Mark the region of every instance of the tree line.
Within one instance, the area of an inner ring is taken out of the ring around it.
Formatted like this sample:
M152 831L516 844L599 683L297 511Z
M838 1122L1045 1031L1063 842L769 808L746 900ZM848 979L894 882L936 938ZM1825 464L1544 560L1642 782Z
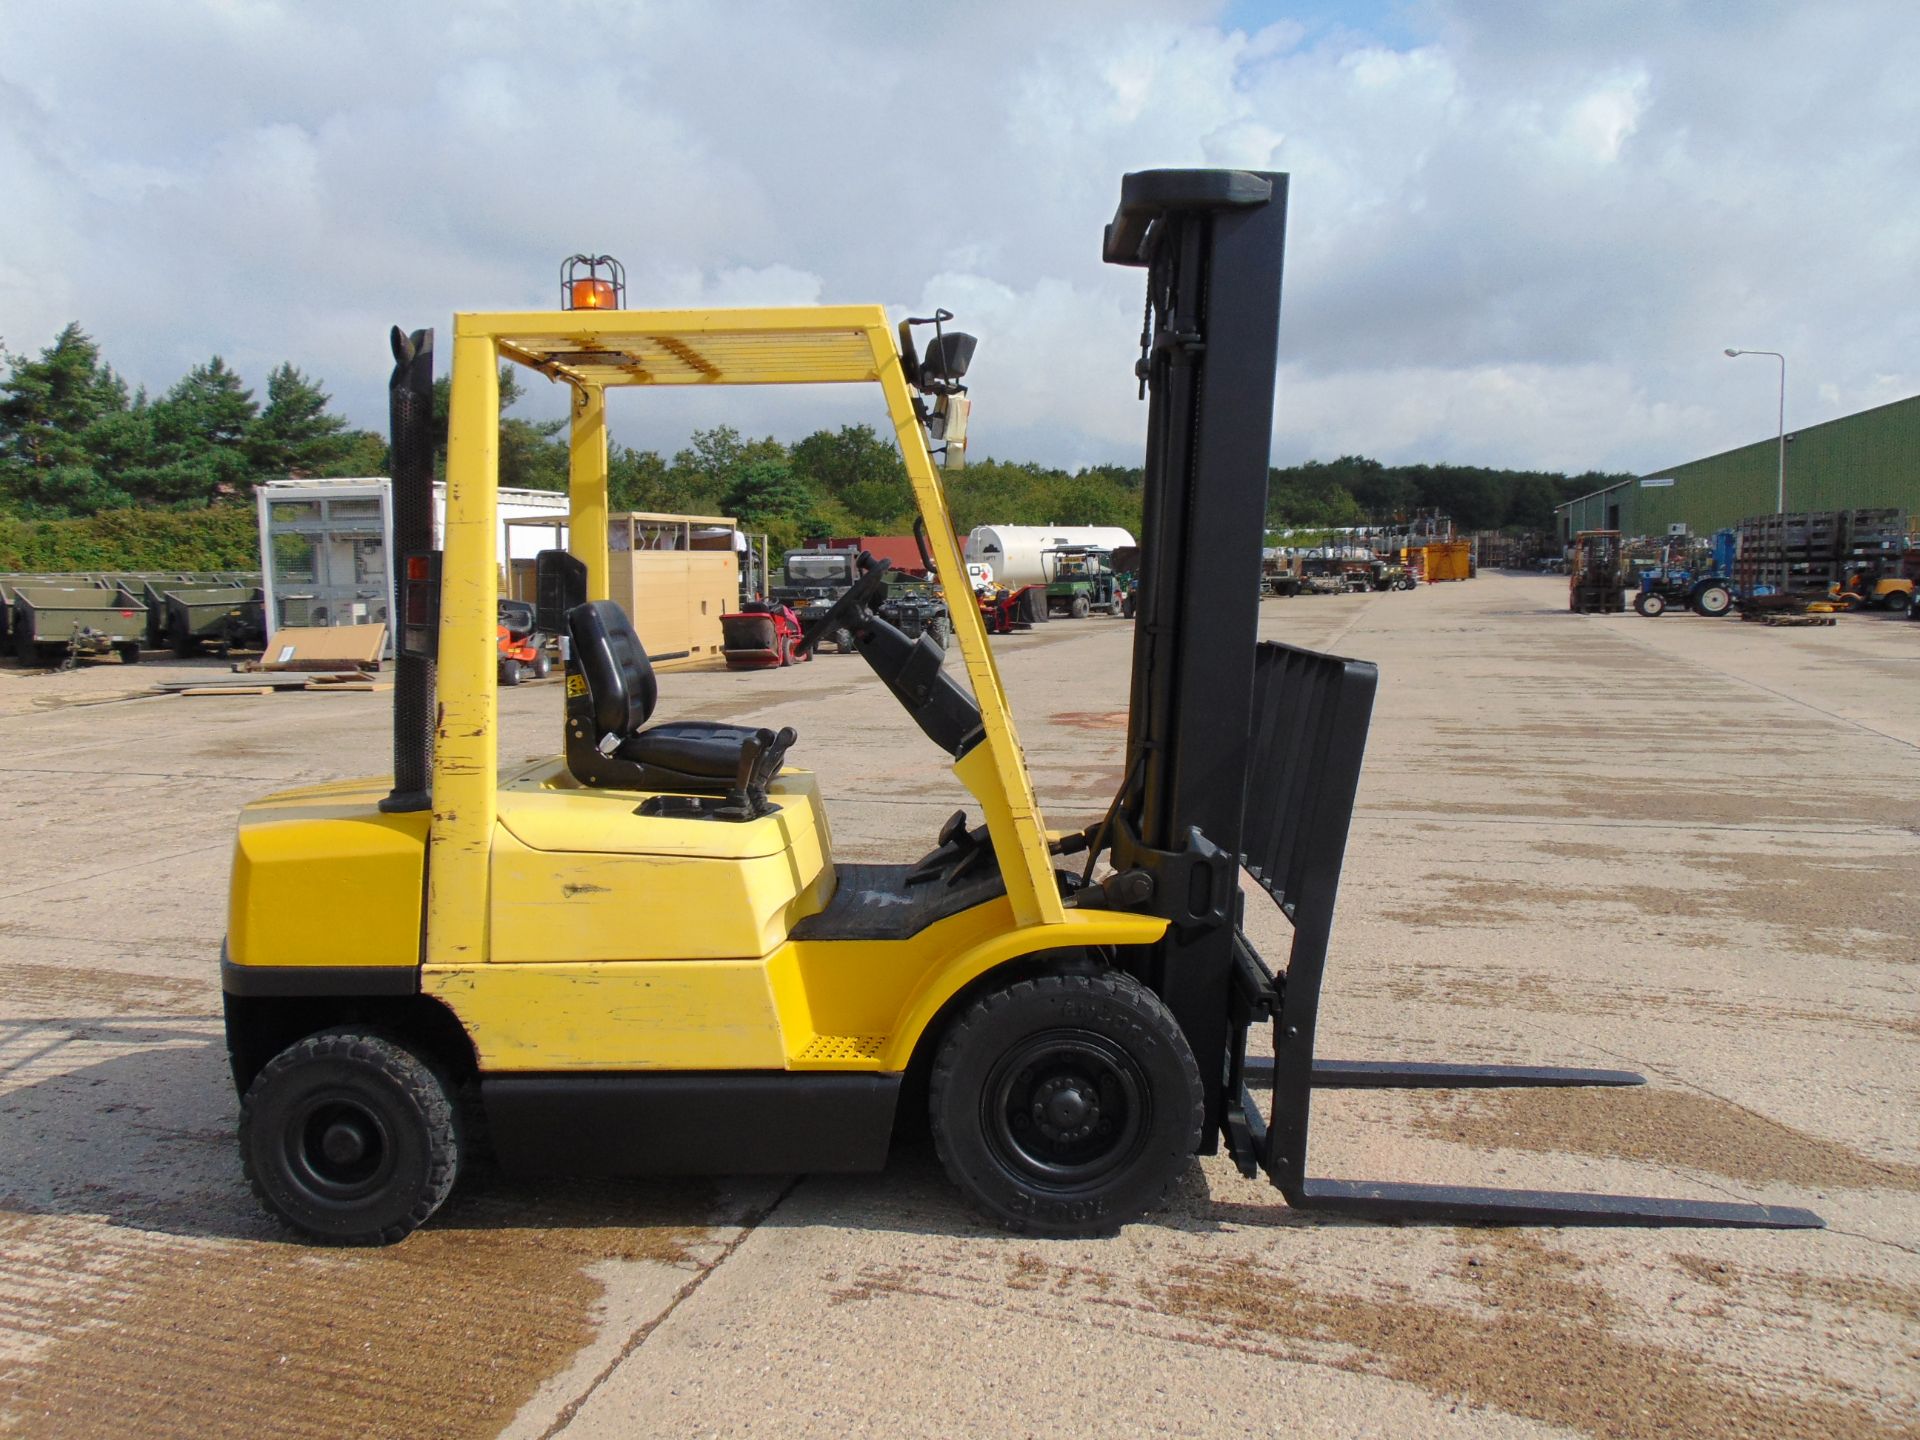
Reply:
M196 507L251 500L251 484L270 478L385 474L389 459L386 439L335 414L322 383L286 362L269 372L263 403L219 355L194 368L157 398L130 389L76 323L36 356L8 356L0 393L0 518L53 521L117 510ZM899 534L910 528L915 505L894 440L865 424L817 431L793 443L750 438L729 425L696 432L673 454L612 443L609 448L609 496L613 509L730 515L784 547L818 535ZM1386 465L1362 456L1270 469L1267 523L1271 529L1307 529L1389 522L1423 510L1450 514L1463 529L1550 529L1553 505L1626 477L1442 465ZM983 458L946 477L950 506L962 531L981 523L1139 526L1143 476L1138 466L1098 465L1069 470L1029 462ZM510 413L524 393L511 367L504 367L501 393L500 484L565 491L569 477L565 420L531 421ZM449 383L436 385L439 462L443 467Z

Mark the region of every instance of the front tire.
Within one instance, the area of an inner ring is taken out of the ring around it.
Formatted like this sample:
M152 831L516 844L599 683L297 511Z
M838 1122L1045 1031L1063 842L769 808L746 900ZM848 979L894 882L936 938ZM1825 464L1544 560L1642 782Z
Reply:
M1197 1065L1179 1025L1158 997L1123 973L1046 975L987 993L961 1016L942 1042L930 1081L930 1115L935 1148L950 1178L982 1212L1010 1230L1060 1238L1108 1233L1155 1206L1190 1163L1202 1137L1203 1093Z
M1084 595L1075 595L1070 602L1069 611L1070 617L1077 620L1087 618L1091 608L1089 598Z
M1666 601L1660 595L1649 592L1643 592L1634 599L1634 608L1640 615L1651 618L1663 614L1666 607Z
M310 1036L281 1051L255 1078L242 1104L239 1138L245 1172L257 1198L270 1213L304 1233L329 1244L368 1245L396 1243L431 1217L452 1190L462 1154L456 1112L444 1078L415 1052L383 1036L335 1031Z

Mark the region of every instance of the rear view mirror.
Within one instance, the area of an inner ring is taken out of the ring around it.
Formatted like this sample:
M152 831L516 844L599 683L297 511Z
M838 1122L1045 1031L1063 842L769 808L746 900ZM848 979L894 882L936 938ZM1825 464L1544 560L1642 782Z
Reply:
M563 550L549 549L540 551L536 559L535 574L536 579L535 628L543 633L557 636L566 634L566 613L587 601L587 568L585 562Z
M959 385L966 375L977 343L976 337L962 332L941 332L927 343L922 361L920 382L917 387L926 393L948 393Z

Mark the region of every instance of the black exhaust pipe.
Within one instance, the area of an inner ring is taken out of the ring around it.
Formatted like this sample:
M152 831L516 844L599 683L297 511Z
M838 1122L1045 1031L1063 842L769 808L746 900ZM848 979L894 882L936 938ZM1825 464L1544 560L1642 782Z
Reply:
M431 773L435 726L436 666L434 660L399 644L405 615L407 559L434 550L434 513L433 330L423 329L407 334L395 325L390 335L395 365L390 381L391 490L394 554L388 557L393 596L389 609L389 628L395 647L394 724L394 786L378 808L389 813L427 810L431 805Z

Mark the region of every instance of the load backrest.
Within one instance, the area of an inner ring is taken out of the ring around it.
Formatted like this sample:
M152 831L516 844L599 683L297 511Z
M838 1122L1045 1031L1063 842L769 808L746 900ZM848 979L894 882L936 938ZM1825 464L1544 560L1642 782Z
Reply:
M632 735L645 724L657 703L657 682L643 646L619 604L608 599L579 605L566 614L572 654L587 683L597 735Z
M1323 963L1378 675L1374 665L1273 642L1257 646L1243 830L1244 862L1250 874L1275 900L1295 926L1294 962Z

